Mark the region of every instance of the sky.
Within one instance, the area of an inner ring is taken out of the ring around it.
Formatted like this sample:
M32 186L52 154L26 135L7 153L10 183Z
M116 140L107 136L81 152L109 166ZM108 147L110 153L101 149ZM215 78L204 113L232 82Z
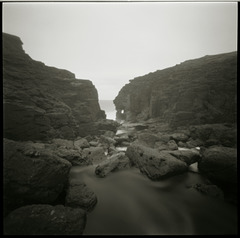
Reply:
M134 2L103 2L99 3L67 2L8 2L3 4L3 32L19 36L23 43L23 49L32 59L43 62L47 65L71 71L79 79L90 79L97 89L100 100L113 100L124 85L134 78L140 76L175 65L190 59L200 58L204 56L237 51L237 2Z

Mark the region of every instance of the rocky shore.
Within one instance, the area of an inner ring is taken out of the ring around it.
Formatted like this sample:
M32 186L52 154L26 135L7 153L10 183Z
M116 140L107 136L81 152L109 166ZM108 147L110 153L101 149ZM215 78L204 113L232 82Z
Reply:
M230 94L225 103L231 102L229 109L229 120L225 120L227 111L225 107L204 123L190 123L190 118L184 110L184 120L189 122L185 125L179 125L173 122L180 111L175 111L175 116L168 121L167 112L163 113L166 117L159 117L153 100L146 100L151 90L148 85L142 95L142 100L138 97L134 98L142 105L151 103L152 113L141 107L141 113L133 113L134 107L132 103L133 97L127 103L124 97L125 87L115 101L118 112L118 119L125 119L123 124L111 120L107 120L104 112L99 108L97 92L90 80L79 80L70 72L46 66L42 63L34 61L23 51L21 40L14 36L3 34L4 86L4 168L3 172L4 180L4 235L76 235L83 234L87 222L87 218L98 205L99 200L97 194L83 181L78 179L78 173L75 168L93 166L96 179L104 180L110 174L136 167L142 175L153 181L162 181L178 175L189 173L200 173L204 179L203 183L193 184L185 189L191 189L209 197L237 205L237 153L236 124L231 113L235 106L232 101L236 95ZM223 105L216 103L214 109L210 106L204 112L203 118L207 118L209 111L215 111L217 105ZM224 62L225 57L220 54L220 63ZM195 66L195 61L190 61L186 63ZM234 54L230 54L231 62L235 62L233 58ZM179 108L182 102L178 103L173 108ZM215 121L215 116L224 116ZM209 61L218 60L216 56ZM201 61L209 62L207 57ZM231 78L235 77L234 70Z

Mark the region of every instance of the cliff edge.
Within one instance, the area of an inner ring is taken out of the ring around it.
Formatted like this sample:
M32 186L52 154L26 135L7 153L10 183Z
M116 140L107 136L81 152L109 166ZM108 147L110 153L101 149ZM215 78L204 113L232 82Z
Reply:
M236 123L237 107L237 52L232 52L223 54L207 56L197 59L186 61L178 65L151 73L133 79L121 89L114 101L117 111L117 119L121 120L134 121L132 122L147 120L151 118L159 118L168 123L173 127L204 124L219 123Z
M22 42L19 37L3 33L3 97L4 123L4 137L13 140L47 140L53 138L63 138L68 139L93 133L94 123L106 118L105 112L100 109L97 90L90 80L76 79L74 74L66 70L56 68L47 66L44 63L33 60L30 56L25 53L22 47Z

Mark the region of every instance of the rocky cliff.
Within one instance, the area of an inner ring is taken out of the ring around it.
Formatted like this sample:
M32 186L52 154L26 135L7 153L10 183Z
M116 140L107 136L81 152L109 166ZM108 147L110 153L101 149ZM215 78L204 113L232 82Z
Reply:
M236 123L237 81L237 52L232 52L223 54L207 56L197 59L186 61L178 65L151 73L140 77L135 78L123 87L114 101L117 111L117 119L123 119L129 121L140 121L152 118L158 118L174 127L186 125L192 125L218 123L223 123L227 122L232 123Z
M97 128L100 120L106 118L105 113L100 108L98 100L98 93L92 82L88 80L76 79L74 74L66 70L56 68L47 66L44 63L33 60L24 52L20 38L9 34L3 33L3 99L4 121L4 137L13 140L47 140L53 138L73 138L90 134Z

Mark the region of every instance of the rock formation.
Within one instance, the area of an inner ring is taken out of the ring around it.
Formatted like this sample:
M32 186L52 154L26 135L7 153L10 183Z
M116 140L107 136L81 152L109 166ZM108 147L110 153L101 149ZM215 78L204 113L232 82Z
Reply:
M175 66L139 77L133 79L121 89L114 101L117 111L117 119L124 119L128 121L140 121L160 117L164 122L168 122L173 127L191 125L219 123L236 123L237 79L237 52L233 52L223 54L207 56L198 59L190 60Z
M19 208L12 212L8 215L4 222L4 229L6 235L80 235L82 234L86 224L86 212L79 208L75 208L65 207L61 205L54 206L43 204L45 205L32 205L26 206Z
M96 134L101 130L105 130L110 126L112 130L116 129L115 123L103 121L106 117L105 112L100 109L97 91L91 81L75 78L74 74L66 70L56 68L47 66L44 63L33 60L24 52L20 38L9 34L3 33L3 98L4 120L4 137L15 140L47 140L51 138L60 138L69 139L78 136L85 136L89 134Z

